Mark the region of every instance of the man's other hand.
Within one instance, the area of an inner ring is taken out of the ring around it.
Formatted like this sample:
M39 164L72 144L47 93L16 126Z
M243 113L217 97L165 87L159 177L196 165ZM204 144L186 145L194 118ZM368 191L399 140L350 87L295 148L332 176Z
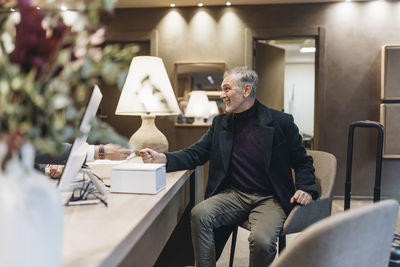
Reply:
M166 164L167 162L167 158L165 154L163 153L159 153L151 149L146 148L141 150L140 149L139 153L144 163L162 163Z
M301 205L306 205L310 203L312 199L312 198L311 194L301 190L297 190L293 196L290 200L290 203L297 203Z
M64 168L64 165L53 165L49 164L45 169L45 175L52 178L60 178Z

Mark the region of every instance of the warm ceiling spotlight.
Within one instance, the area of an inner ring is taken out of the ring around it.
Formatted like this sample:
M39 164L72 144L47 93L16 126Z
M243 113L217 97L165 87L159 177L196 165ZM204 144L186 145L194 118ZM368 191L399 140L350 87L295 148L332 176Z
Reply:
M62 11L67 11L68 9L65 5L61 5L60 8Z
M226 2L226 6L231 6L231 2L227 1L229 2Z
M203 5L203 3L201 2L197 4L199 5L197 6L202 7Z
M14 8L10 8L10 11L13 12L16 10Z
M40 10L40 7L36 7L37 10Z
M176 4L172 3L171 2L170 7L175 7L175 5Z

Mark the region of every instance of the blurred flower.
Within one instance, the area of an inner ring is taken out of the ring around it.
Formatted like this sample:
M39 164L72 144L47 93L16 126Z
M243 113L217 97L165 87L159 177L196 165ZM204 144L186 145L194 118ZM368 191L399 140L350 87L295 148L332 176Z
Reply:
M29 72L32 68L36 68L39 75L42 68L58 49L57 49L63 39L63 36L69 31L61 18L56 19L55 24L52 28L52 33L50 36L46 36L46 31L42 26L42 21L45 16L43 10L37 10L35 7L31 6L29 0L18 0L21 18L16 27L15 48L11 55L11 62L20 65L25 72Z
M90 36L90 41L93 46L101 45L105 40L105 28L100 28Z
M90 48L89 51L90 56L92 57L95 62L99 62L101 60L102 56L102 52L103 52L102 48L98 47L92 47L94 48Z

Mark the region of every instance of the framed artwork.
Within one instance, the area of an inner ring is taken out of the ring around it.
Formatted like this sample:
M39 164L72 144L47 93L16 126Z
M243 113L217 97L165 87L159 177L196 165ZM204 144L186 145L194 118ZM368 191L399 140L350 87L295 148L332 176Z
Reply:
M200 126L208 125L209 126L212 120L213 116L224 112L224 103L220 98L221 88L220 88L223 78L223 76L226 66L225 62L176 62L174 67L174 89L182 114L178 116L175 122L175 126L199 126L199 124L194 123L194 118L185 116L189 102L192 92L200 91L204 91L206 96L210 102L210 114L203 118L204 122Z
M386 45L382 47L381 72L381 100L400 100L400 45Z
M400 103L385 103L380 105L380 120L381 124L385 127L384 139L383 148L383 158L391 158L396 159L400 158Z

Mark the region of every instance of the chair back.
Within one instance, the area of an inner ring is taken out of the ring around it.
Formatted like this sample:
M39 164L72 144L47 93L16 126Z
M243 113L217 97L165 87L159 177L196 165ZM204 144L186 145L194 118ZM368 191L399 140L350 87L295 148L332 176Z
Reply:
M314 266L327 267L380 267L388 266L392 240L398 214L398 203L394 200L387 200L375 204L371 204L364 207L343 212L339 214L322 220L309 227L287 248L281 254L273 263L270 267L285 267L289 266L304 267Z
M315 171L315 181L320 194L320 198L305 206L296 206L289 214L284 224L281 234L282 236L288 234L300 232L310 225L326 217L330 216L332 207L332 197L334 184L336 176L336 170L337 162L335 156L327 152L311 150L307 150L307 154L313 157L313 164Z
M313 160L313 164L315 169L315 174L316 182L321 198L327 198L325 197L331 198L333 193L333 189L336 175L337 162L335 156L327 152L311 150L307 150L308 155L312 156Z

